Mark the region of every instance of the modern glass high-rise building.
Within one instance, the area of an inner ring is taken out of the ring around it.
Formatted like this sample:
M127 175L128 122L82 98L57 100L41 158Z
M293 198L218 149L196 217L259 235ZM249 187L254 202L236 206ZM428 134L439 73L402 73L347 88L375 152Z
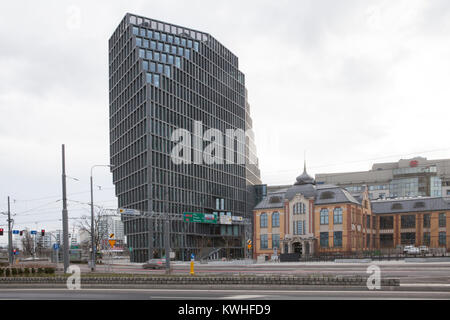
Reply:
M261 184L253 136L248 134L244 142L236 138L232 143L233 159L244 156L245 162L207 164L202 161L195 161L191 164L175 164L171 156L178 141L173 141L172 135L177 128L193 134L200 121L203 132L213 129L225 133L227 129L247 131L252 127L244 74L238 69L238 58L209 34L191 29L127 13L109 40L110 153L113 178L120 207L139 210L145 214L158 213L161 217L195 213L237 217L223 220L227 223L194 223L175 218L170 222L170 245L178 260L188 260L193 252L198 259L212 252L234 258L246 257L246 240L250 235L246 233L250 228L241 222L251 218L254 205L254 185ZM161 257L164 253L164 240L161 220L154 220L142 217L123 217L124 230L131 253L131 261L142 262L150 258ZM191 140L201 141L200 147L193 142L193 159L218 138L196 136ZM217 148L212 154L217 157Z

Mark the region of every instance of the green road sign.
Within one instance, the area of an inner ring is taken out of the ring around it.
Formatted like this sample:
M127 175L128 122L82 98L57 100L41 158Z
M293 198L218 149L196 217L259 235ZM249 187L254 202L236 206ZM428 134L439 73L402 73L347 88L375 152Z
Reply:
M216 224L217 224L217 216L213 214L197 213L184 213L183 216L185 222L203 223Z

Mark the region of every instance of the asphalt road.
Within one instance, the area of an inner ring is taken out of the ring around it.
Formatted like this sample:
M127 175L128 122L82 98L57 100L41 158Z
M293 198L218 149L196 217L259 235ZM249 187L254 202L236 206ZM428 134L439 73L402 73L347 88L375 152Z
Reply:
M355 300L373 300L380 299L384 300L395 299L441 299L450 300L450 292L398 291L339 291L307 290L298 291L286 290L210 290L170 289L83 289L78 291L62 289L0 289L0 300L102 300L229 300L233 301L256 300L325 300L334 299L344 300L348 299Z
M355 275L368 276L367 271L367 267L372 264L341 264L337 263L315 264L293 264L285 263L258 265L226 265L202 264L196 263L195 268L196 274L284 274L305 275L312 274L343 275ZM450 263L416 263L392 262L388 263L374 264L379 266L381 270L381 276L385 278L399 278L402 284L450 284ZM165 270L149 270L143 269L141 265L135 264L133 265L113 265L111 268L112 272L117 273L148 274L146 275L159 274L164 274ZM190 270L189 264L173 264L173 274L189 274ZM109 271L106 266L97 266L97 272L101 273ZM90 272L86 265L81 265L81 272Z

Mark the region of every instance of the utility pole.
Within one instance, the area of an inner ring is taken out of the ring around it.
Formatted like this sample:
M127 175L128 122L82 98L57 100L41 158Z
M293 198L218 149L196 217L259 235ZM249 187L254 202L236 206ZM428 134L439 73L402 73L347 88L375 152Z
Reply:
M65 162L65 146L63 143L62 148L62 182L63 204L62 216L63 230L63 251L64 269L64 273L66 273L69 267L69 239L68 232L69 230L68 223L67 198L66 193L66 185Z
M12 246L12 238L11 221L12 223L10 212L10 197L8 196L8 234L8 238L9 262L11 264L13 263Z

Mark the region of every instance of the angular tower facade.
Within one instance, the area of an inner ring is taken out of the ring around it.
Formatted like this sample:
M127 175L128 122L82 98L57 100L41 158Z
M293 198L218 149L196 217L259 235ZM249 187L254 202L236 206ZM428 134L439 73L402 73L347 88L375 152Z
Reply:
M246 94L245 77L238 67L238 58L209 34L191 29L127 13L109 40L110 154L114 184L120 208L140 210L144 217L123 217L125 233L133 262L141 262L164 255L164 235L161 221L166 217L170 217L170 246L177 260L189 260L192 253L198 258L204 258L212 253L231 258L242 258L246 256L246 240L250 238L248 224L251 220L254 197L253 185L260 184L260 179L253 134L248 134L245 140L234 139L231 145L225 145L227 130L250 132L252 125ZM216 135L210 135L210 129L224 133L222 154L218 148L209 153L217 159L225 159L225 154L232 149L234 163L216 161L211 164L204 162L204 151L211 150L212 143L220 142ZM217 223L185 222L183 216L186 212L217 217ZM188 147L179 154L192 162L177 163L173 157L173 150L181 144ZM181 128L183 134L192 133L192 140L178 140L173 137ZM156 214L159 218L155 220L147 217ZM227 215L230 219L220 219Z

